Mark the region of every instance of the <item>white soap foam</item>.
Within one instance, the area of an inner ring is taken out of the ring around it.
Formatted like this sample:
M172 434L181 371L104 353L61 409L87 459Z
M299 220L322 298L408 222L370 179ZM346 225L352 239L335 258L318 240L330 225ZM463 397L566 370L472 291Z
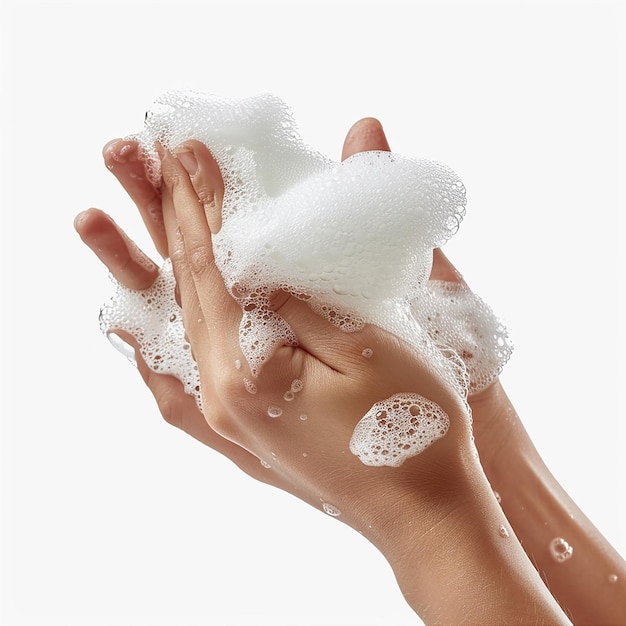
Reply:
M135 136L149 156L151 176L157 181L160 167L153 146L156 141L172 150L191 138L207 144L218 163L224 179L223 223L220 232L212 239L216 261L226 283L245 310L240 330L241 347L254 377L278 345L296 343L295 336L284 320L270 311L269 300L272 291L280 288L310 299L313 309L346 331L360 330L365 322L375 323L411 342L423 331L411 319L408 302L420 294L430 274L433 248L444 244L456 231L465 213L465 188L456 174L444 165L425 159L408 158L388 152L358 153L340 164L307 147L300 137L290 110L282 101L268 94L237 101L203 94L174 92L163 95L148 112L144 131Z
M399 466L408 458L417 455L446 434L450 423L449 417L440 406L418 394L397 394L381 402L377 402L359 422L355 428L350 443L350 449L364 464L372 466Z
M461 358L467 369L469 380L469 394L477 393L494 382L511 355L513 347L506 327L494 314L490 307L464 284L446 281L429 281L420 297L412 302L412 313L434 342L452 347Z
M237 100L190 92L163 94L147 114L144 130L132 137L140 142L148 162L148 175L155 184L160 184L160 163L153 145L157 141L172 150L189 139L199 140L210 148L224 178L223 227L213 238L214 255L227 287L243 309L238 341L254 378L279 345L297 345L297 337L287 322L270 308L271 293L282 288L307 302L316 313L346 332L356 332L369 322L396 334L419 350L463 398L493 382L511 353L506 330L483 302L461 285L429 281L433 248L442 246L456 232L465 212L465 187L451 169L433 161L377 151L357 154L342 162L335 162L307 146L300 137L288 106L271 94ZM166 262L154 287L141 293L119 288L112 301L104 308L101 323L105 333L119 327L136 336L149 367L178 376L201 405L197 368L185 339L180 310L174 299L172 267Z
M134 337L138 342L141 355L149 368L158 373L173 375L182 382L185 392L195 397L198 407L202 410L202 400L198 367L192 355L191 347L186 338L181 307L176 303L175 291L176 283L169 258L164 264L157 278L151 287L145 290L134 290L128 289L112 279L116 286L116 291L111 300L102 307L100 313L100 328L106 335L115 330L125 331Z

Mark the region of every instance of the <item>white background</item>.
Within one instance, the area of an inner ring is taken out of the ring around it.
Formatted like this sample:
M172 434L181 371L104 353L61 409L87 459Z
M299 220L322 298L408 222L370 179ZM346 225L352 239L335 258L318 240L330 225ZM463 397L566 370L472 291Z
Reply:
M92 205L108 211L151 252L134 208L102 163L100 149L108 139L140 130L148 104L163 91L181 87L235 97L270 91L289 102L306 143L338 159L345 131L361 116L381 119L394 152L442 160L458 172L468 188L467 220L445 250L473 287L508 324L517 348L503 375L504 385L550 469L619 552L626 554L624 483L626 476L624 289L624 100L619 93L624 76L623 24L617 4L562 2L487 3L307 2L30 2L5 2L2 9L2 251L3 255L2 428L2 623L12 626L231 625L407 625L419 622L404 603L387 563L363 538L339 522L274 489L255 483L228 461L164 423L139 376L98 332L98 309L112 291L105 270L72 230L73 215Z

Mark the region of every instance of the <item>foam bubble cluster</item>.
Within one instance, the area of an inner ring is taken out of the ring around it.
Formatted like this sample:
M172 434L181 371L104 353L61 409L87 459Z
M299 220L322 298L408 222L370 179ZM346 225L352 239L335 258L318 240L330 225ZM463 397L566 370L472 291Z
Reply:
M463 361L467 369L470 394L476 393L493 383L512 353L512 346L507 329L503 323L494 316L489 306L463 283L434 280L428 282L420 298L413 301L411 305L412 313L434 342L443 345L451 346Z
M309 302L312 310L346 332L358 332L367 322L388 330L417 348L463 397L493 382L511 351L506 331L486 305L462 285L429 282L434 248L444 245L457 230L466 210L465 186L449 167L426 159L409 158L383 151L364 152L337 163L307 146L299 136L292 114L285 103L270 94L237 100L189 92L163 94L147 113L144 131L132 136L143 148L152 182L160 184L160 163L153 145L158 142L171 151L188 140L202 141L211 151L225 180L221 230L213 238L214 258L227 287L242 307L239 341L253 379L280 344L297 345L297 337L286 321L270 308L271 293L281 289ZM112 302L105 307L101 321L104 332L120 327L136 336L149 366L184 379L186 389L200 398L197 369L185 340L181 313L173 295L171 266L162 267L158 288L136 293L120 287ZM412 398L410 406L419 406L441 425L444 421L434 408ZM389 459L401 460L396 443L388 443ZM357 438L362 459L365 439L361 433ZM370 434L379 443L382 433L369 429ZM423 445L410 438L410 446L414 451ZM385 431L387 440L397 431L392 428ZM246 388L253 394L254 385L249 379ZM434 440L425 435L419 442Z
M449 417L439 405L415 393L409 394L397 394L386 400L376 403L360 421L355 428L350 443L350 449L364 464L372 466L400 466L407 458L417 455L446 433L450 423Z
M150 288L145 290L133 290L126 288L118 283L116 292L108 303L100 309L100 328L106 334L114 330L123 331L133 336L139 344L140 353L149 368L158 373L173 375L181 381L186 393L194 396L201 411L202 409L199 370L193 357L191 347L186 339L182 311L175 298L175 290L176 284L169 258L162 268L156 280Z

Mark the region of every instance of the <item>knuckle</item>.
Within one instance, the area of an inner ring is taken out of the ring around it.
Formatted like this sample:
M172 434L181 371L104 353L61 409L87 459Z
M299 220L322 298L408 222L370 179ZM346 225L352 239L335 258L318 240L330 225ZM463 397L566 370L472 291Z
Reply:
M233 441L237 439L233 423L229 416L223 411L214 410L205 412L205 419L210 428L219 435L229 440Z
M216 193L212 186L205 181L198 181L195 177L192 182L195 191L201 203L206 210L213 210L216 208L217 200Z
M238 373L235 373L229 368L224 367L219 369L218 373L214 377L214 388L221 405L227 407L230 413L233 409L236 411L240 403L240 399L243 393L246 393L242 376Z
M169 424L177 428L181 428L181 419L180 408L171 393L164 393L158 395L156 398L162 418Z
M187 252L188 259L191 270L194 274L199 275L203 274L210 266L210 255L207 246L203 243L199 243L190 247Z
M172 193L181 187L185 178L182 173L170 157L162 160L162 179L167 189Z

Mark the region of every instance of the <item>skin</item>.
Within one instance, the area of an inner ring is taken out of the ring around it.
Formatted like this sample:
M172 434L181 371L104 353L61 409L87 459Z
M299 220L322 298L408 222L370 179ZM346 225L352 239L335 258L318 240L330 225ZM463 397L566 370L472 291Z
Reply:
M145 178L144 165L134 144L117 140L104 147L105 162L135 201L159 253L172 258L189 338L200 367L205 412L203 416L177 380L152 373L138 357L138 369L152 391L165 419L228 457L254 478L286 490L319 509L323 500L341 508L340 520L360 531L376 545L391 563L407 601L426 623L569 623L537 574L538 570L574 623L626 624L623 583L626 579L624 562L562 491L541 460L498 381L470 400L481 465L473 452L468 415L455 394L410 350L394 337L373 326L353 334L342 333L317 316L302 302L280 293L273 305L295 330L300 345L280 347L255 381L260 391L251 397L240 383L246 373L232 367L235 357L246 363L237 346L241 309L228 293L212 261L211 234L220 230L223 190L219 169L204 146L193 141L178 148L176 157L162 153L164 186L156 190ZM346 449L355 424L375 402L398 392L416 392L438 403L452 419L448 435L398 468L369 468ZM159 270L105 213L92 208L78 216L74 225L82 238L121 283L138 290L150 286ZM363 150L390 150L380 123L368 117L354 125L345 139L342 158ZM288 410L310 414L308 421L259 419L297 377L306 383ZM546 544L561 533L585 557L558 564L550 556ZM434 251L432 279L462 281L462 277L439 249ZM364 346L374 348L373 359L358 358ZM501 525L511 530L505 541L497 532ZM495 501L492 485L502 496L502 507ZM263 468L258 459L273 461L270 469ZM618 575L618 583L608 583L609 574Z

